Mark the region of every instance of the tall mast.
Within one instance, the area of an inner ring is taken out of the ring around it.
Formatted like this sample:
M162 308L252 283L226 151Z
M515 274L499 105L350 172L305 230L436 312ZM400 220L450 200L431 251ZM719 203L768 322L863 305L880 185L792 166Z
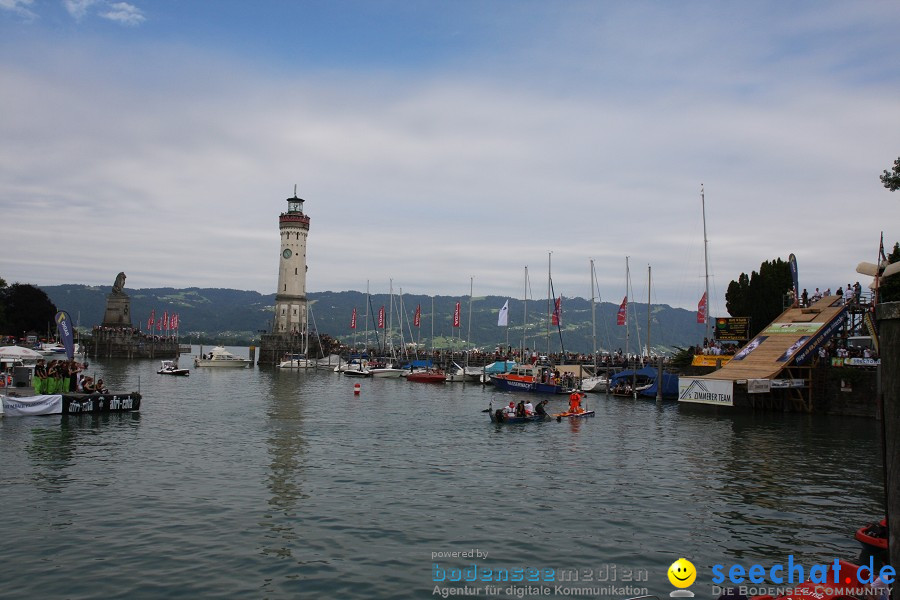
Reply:
M551 307L551 272L552 252L548 252L548 285L547 308L548 306L547 315L546 333L547 353L548 359L550 355L550 332L552 308Z
M647 348L646 346L648 360L649 362L650 352L650 340L651 318L651 300L650 302L651 294L651 267L648 263L648 306L647 329Z
M473 289L473 283L474 277L470 275L470 287L469 310L468 320L467 337L466 351L465 364L464 366L468 367L469 357L469 349L468 347L471 342L472 309Z
M523 330L522 347L520 359L524 362L524 351L527 338L527 308L528 286L528 268L526 264L524 275L524 285L523 308Z
M705 212L705 194L703 185L701 182L701 198L703 222L704 252L705 274L706 316L705 314L706 335L706 339L709 340L710 334L710 309L709 284L708 261L708 245Z
M625 318L626 334L625 353L626 361L629 361L629 334L630 330L628 314L628 304L627 304L630 292L630 278L629 257L626 255L626 313Z
M366 309L367 315L364 342L364 352L368 351L368 324L370 316L371 308L370 294L369 285L369 280L367 280L366 305Z
M591 305L592 327L593 361L594 371L594 375L597 375L597 357L596 334L595 303L595 275L594 260L590 258L591 276Z
M384 340L385 352L390 344L390 351L392 356L393 354L392 325L393 309L393 302L392 279L389 277L389 306L388 325L387 334ZM389 338L391 342L387 342Z

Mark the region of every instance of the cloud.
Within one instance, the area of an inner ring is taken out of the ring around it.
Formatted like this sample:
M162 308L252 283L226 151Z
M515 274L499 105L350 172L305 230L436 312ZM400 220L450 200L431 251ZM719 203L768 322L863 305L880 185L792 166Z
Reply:
M140 9L126 2L118 2L110 4L108 11L100 12L100 16L109 20L117 22L125 25L134 26L138 25L145 21L145 17Z
M595 259L602 299L620 301L625 289L625 257L629 255L635 298L645 302L647 265L653 265L652 301L695 309L703 288L703 238L699 191L705 183L713 314L723 314L727 282L773 258L798 254L802 286L830 287L858 280L853 267L877 250L878 233L884 226L886 239L899 239L900 208L876 178L897 156L896 87L892 80L859 82L837 73L833 49L795 51L792 59L766 57L772 33L765 29L765 44L737 25L721 26L739 32L719 54L702 43L676 43L678 23L645 21L649 36L627 29L613 14L599 48L593 45L596 24L565 29L565 38L582 44L553 55L555 35L523 50L522 70L499 68L516 54L485 54L483 63L424 68L413 73L365 68L264 70L249 56L163 43L22 45L22 61L0 62L0 112L17 116L0 122L0 189L5 217L31 245L27 253L7 257L2 275L9 282L106 284L121 270L135 287L230 287L272 293L278 272L278 217L296 182L312 220L308 251L310 291L362 289L369 280L373 291L385 292L390 278L407 293L467 295L470 275L475 277L475 293L522 296L524 267L529 266L532 298L544 296L551 250L555 291L566 296L590 297L589 258ZM624 38L640 69L613 52ZM882 58L865 65L867 76L885 67ZM59 253L54 239L74 239Z
M76 20L81 20L87 13L90 8L98 3L99 0L63 0L63 4L68 13Z
M10 11L28 20L32 20L37 18L37 14L30 10L33 5L33 0L0 0L0 9Z

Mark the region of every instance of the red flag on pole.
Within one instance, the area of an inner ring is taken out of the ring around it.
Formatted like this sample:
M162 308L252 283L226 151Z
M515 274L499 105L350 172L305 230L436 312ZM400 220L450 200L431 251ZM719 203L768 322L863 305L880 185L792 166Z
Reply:
M170 327L168 312L166 311L164 312L163 321L163 328L168 331Z
M421 317L421 309L420 305L417 305L414 316L414 323L413 323L415 327L420 327Z
M561 296L555 300L555 305L552 316L552 325L557 326L561 325Z
M453 327L460 327L460 302L456 302L455 309L453 319Z
M357 311L355 307L352 311L350 326L351 329L356 329L357 325Z
M617 317L617 325L625 325L627 320L627 315L628 299L626 294L618 310Z
M708 311L708 301L706 292L705 291L698 304L697 315L697 323L701 324L706 323L707 319Z
M385 326L385 309L383 305L382 306L379 311L378 316L378 320L377 327L380 328L384 328Z
M151 332L155 323L155 309L154 309L152 310L151 311L150 316L147 323L147 329Z
M163 320L164 319L160 318L156 320L157 326L157 331L162 331L163 327Z
M178 316L177 314L173 314L171 318L171 329L173 330L177 330L178 328Z

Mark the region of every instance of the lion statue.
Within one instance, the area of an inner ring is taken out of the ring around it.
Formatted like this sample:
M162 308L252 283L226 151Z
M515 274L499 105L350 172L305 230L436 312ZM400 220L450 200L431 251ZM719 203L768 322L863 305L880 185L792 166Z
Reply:
M120 272L116 277L115 281L112 287L112 293L118 295L123 295L126 276L124 272Z

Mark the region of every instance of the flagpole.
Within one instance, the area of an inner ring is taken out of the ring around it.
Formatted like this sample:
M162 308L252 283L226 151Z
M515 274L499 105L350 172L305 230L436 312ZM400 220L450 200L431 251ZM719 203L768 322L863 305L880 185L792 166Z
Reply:
M701 182L701 197L703 224L704 252L705 274L706 313L705 317L706 333L706 339L709 340L710 336L710 320L709 316L710 312L709 282L708 263L708 244L705 211L705 193L703 184Z

